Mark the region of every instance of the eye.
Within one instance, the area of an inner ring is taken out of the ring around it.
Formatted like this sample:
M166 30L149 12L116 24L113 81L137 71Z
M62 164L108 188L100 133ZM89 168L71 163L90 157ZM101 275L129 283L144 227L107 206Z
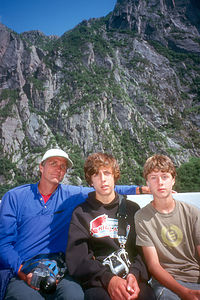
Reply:
M98 176L98 173L95 173L91 176L96 177Z
M61 165L61 169L62 171L66 171L67 169L66 165Z
M111 172L107 171L106 172L105 170L104 175L109 176L111 175Z
M56 166L56 162L55 161L51 161L50 163L49 161L49 165L53 167Z

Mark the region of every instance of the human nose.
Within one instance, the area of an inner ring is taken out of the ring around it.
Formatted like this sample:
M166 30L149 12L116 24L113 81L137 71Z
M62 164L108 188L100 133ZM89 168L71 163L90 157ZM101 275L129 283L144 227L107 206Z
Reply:
M57 168L60 170L62 170L62 166L59 164L58 163Z
M65 167L61 164L57 163L55 166L55 168L59 171L65 171Z
M157 179L159 184L163 184L163 180L162 177L158 177Z
M103 183L105 180L105 176L103 172L100 173L100 178Z

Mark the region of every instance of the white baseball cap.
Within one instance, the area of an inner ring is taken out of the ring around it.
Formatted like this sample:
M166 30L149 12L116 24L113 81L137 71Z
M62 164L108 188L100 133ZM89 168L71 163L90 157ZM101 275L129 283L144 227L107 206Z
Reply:
M71 160L69 158L68 154L62 150L60 149L49 149L51 150L47 150L43 156L41 162L42 162L51 157L62 157L66 159L67 161L67 167L70 168L74 165L73 164Z

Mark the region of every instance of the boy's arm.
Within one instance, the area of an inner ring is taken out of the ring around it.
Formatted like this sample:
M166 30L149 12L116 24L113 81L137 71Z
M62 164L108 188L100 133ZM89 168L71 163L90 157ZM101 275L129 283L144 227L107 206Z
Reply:
M142 247L145 259L146 260L149 271L154 278L164 286L172 291L180 297L181 299L186 300L195 300L199 299L200 295L200 291L188 289L180 284L160 265L157 253L155 247L146 247L144 246ZM200 246L198 246L199 248L199 255L200 253Z

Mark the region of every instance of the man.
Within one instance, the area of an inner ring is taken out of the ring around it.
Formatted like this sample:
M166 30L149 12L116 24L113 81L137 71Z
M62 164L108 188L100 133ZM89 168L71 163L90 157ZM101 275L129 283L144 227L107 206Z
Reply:
M175 183L176 170L171 159L163 155L154 155L147 160L144 166L144 176L150 189L150 191L153 195L153 201L136 213L135 218L137 237L136 241L137 245L142 246L143 251L149 270L153 277L152 284L158 299L171 299L175 300L180 299L195 300L200 299L200 210L186 203L177 201L173 199L172 188Z
M70 275L71 275L81 283L85 291L85 299L106 300L112 299L117 300L140 299L154 299L153 289L147 284L148 278L146 267L136 249L135 242L134 214L140 208L137 204L126 200L122 200L114 190L114 186L120 175L119 167L114 157L104 153L94 153L87 158L84 168L85 172L85 176L88 184L94 187L95 191L90 193L85 203L78 206L73 213L69 231L68 241L68 245L66 253L66 259ZM122 219L117 218L119 213ZM124 231L123 235L120 233Z
M32 280L33 272L27 273L23 268L25 263L36 256L44 254L61 253L65 253L67 242L68 229L73 209L85 200L89 192L93 190L92 188L67 185L60 184L68 168L72 167L72 163L67 154L60 149L51 149L46 152L43 157L39 166L41 177L39 183L20 186L9 191L3 196L0 208L0 266L1 274L8 274L3 271L10 270L14 276L8 286L5 299L45 299L52 296L44 294L37 286L33 286ZM53 293L53 299L83 299L83 293L81 287L66 276L58 283L56 293ZM120 193L135 194L139 187L133 186L118 186L116 190ZM7 277L0 276L1 289L5 289Z

